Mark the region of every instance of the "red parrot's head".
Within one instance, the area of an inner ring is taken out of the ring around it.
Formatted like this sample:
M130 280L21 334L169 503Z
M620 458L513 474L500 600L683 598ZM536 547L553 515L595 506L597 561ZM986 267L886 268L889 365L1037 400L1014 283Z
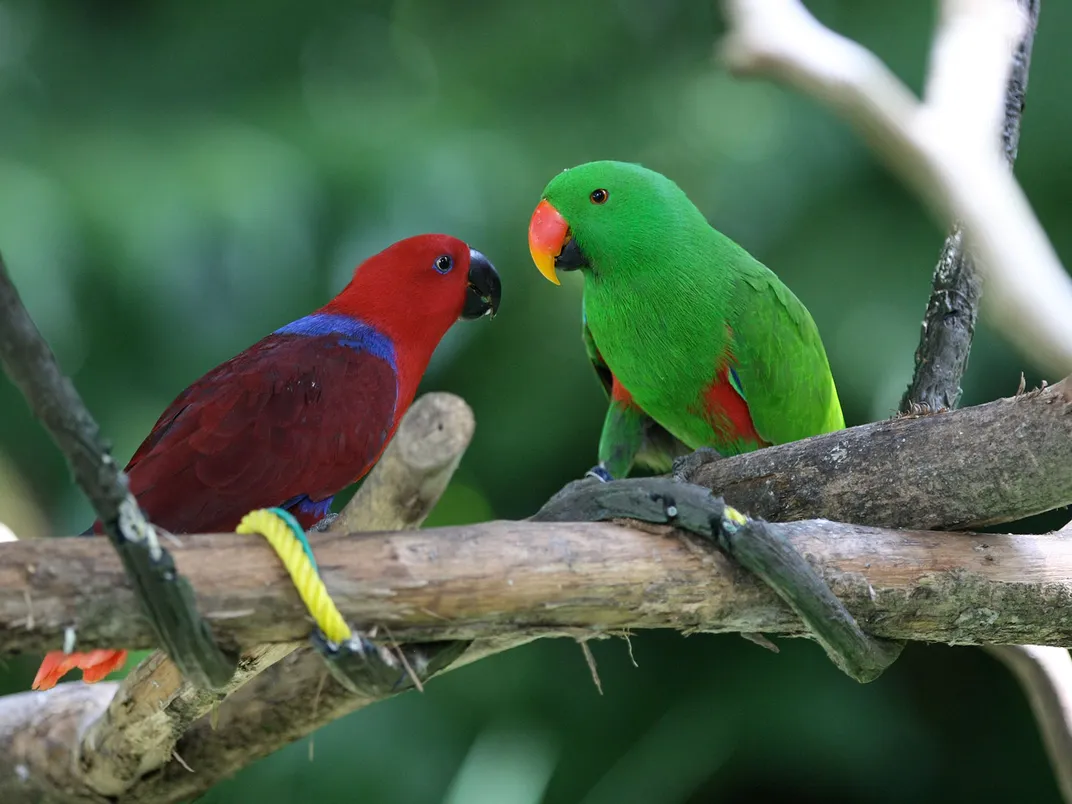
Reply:
M496 270L486 257L457 238L440 234L424 234L400 240L359 265L350 283L327 307L358 317L371 324L378 325L393 337L402 338L417 336L439 339L457 319L473 319L496 314L501 299L501 280Z

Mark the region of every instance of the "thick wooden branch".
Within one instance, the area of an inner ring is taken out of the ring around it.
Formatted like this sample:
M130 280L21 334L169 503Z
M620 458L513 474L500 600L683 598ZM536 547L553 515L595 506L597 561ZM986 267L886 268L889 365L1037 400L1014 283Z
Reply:
M666 528L629 529L607 524L547 524L520 521L396 534L311 535L327 583L348 620L362 627L385 623L399 641L476 637L482 653L548 634L603 635L644 627L801 634L800 622L769 589L693 539L670 537ZM1072 384L1065 382L1041 391L954 412L883 422L723 461L681 467L696 477L730 478L731 501L749 512L748 499L768 518L808 512L909 527L944 526L1022 516L1072 503L1072 484L1066 471L1072 432ZM1059 617L1072 568L1072 545L1047 537L910 533L808 521L784 526L792 542L813 563L863 627L876 636L949 642L1062 645L1072 643L1072 624ZM0 642L9 652L37 650L57 639L76 611L83 645L151 645L152 634L128 606L132 597L117 559L96 540L71 540L0 545ZM324 674L319 658L304 649L284 659L288 683L305 679L306 697L288 697L295 708L265 711L263 701L275 701L277 670L271 669L221 706L219 731L203 716L178 744L178 755L201 768L196 783L173 761L120 794L127 800L169 800L161 779L170 778L178 791L210 783L333 717L370 702L347 695L332 680L324 683L315 709L310 698ZM312 626L273 553L259 539L230 535L185 537L175 556L199 591L198 603L224 641L235 646L303 641ZM995 455L1016 464L1034 481L1009 484ZM3 710L20 704L15 696L0 700L0 722L15 722ZM781 465L756 461L764 452L783 455ZM273 730L260 733L249 724L272 719ZM34 630L27 631L27 594L32 605ZM0 764L9 743L0 735ZM941 521L943 508L957 521Z
M800 622L769 589L713 551L662 526L631 528L612 524L501 522L400 534L313 535L312 539L329 585L346 617L355 622L386 623L399 640L555 633L598 635L639 628L801 634ZM1072 542L1048 537L904 532L812 520L778 525L822 575L868 632L882 636L963 644L994 643L1072 644L1072 617L1062 616L1072 575ZM200 772L229 756L247 761L304 733L334 716L367 703L326 682L317 709L308 706L315 684L278 689L280 679L311 680L296 669L306 660L299 652L271 669L249 688L252 698L236 696L221 707L221 729L215 733L203 719L178 746L179 755ZM179 558L202 594L205 611L260 605L257 613L219 622L236 644L301 639L310 626L272 555L254 540L234 535L192 537ZM91 540L71 540L67 557L74 565L92 562L105 578L122 579L117 559ZM58 579L64 576L63 563L35 542L10 546ZM11 709L26 706L23 695L0 699L0 723L15 724ZM173 763L165 767L165 775L180 780L185 772ZM0 766L11 753L0 736ZM238 577L220 567L222 555L226 567L243 567ZM118 606L129 593L119 589L111 600ZM307 706L305 717L294 719L299 702ZM270 721L273 729L257 732L260 721ZM157 801L171 800L156 786ZM51 695L81 687L63 685ZM203 777L185 782L187 786L206 782ZM139 796L140 783L128 795Z
M738 631L802 634L802 625L767 588L707 549L699 549L662 527L627 528L605 523L496 522L407 533L315 534L310 537L327 584L348 622L386 625L400 642L474 638L530 630L587 629L594 633L632 628L672 628L715 632ZM882 529L817 520L776 525L817 568L869 633L884 637L962 644L1023 644L1072 645L1072 618L1059 615L1072 577L1072 542L1047 536L985 535ZM200 607L217 621L222 638L238 646L304 640L312 624L271 551L254 540L232 534L189 536L179 556L180 565L198 585ZM82 594L80 569L92 565L103 605L117 612L133 600L118 563L98 542L74 540L58 549L36 541L4 546L13 561L36 565L38 572L3 588L5 602L29 594L47 610L63 607ZM108 641L145 646L152 636L136 618L120 615L110 622Z
M188 582L175 569L168 551L161 545L155 528L147 519L128 488L126 477L116 464L94 418L84 404L72 382L62 372L55 357L27 311L0 256L0 363L64 456L80 488L85 493L138 590L138 608L148 617L157 635L157 641L181 667L187 679L206 689L222 689L235 670L235 659L220 649L204 619L197 613Z
M663 526L632 528L612 524L503 522L402 534L313 535L313 542L329 584L348 620L387 623L399 639L559 633L606 635L628 628L670 627L690 631L738 631L801 634L800 622L769 589L708 548ZM1047 537L905 532L805 520L777 526L813 564L870 634L964 644L999 643L1072 644L1072 618L1060 616L1072 577L1072 541ZM220 777L207 771L228 772L339 715L371 701L351 696L329 680L311 705L316 676L309 677L309 657L298 652L223 705L217 730L202 719L179 744L179 755L199 772L191 778L175 763L128 790L120 800L173 800ZM239 605L256 600L269 615L225 620L229 634L236 643L300 638L310 627L278 567L256 541L233 535L192 537L179 558L199 589L207 590L200 603L206 607ZM122 577L115 557L89 540L71 540L83 562L101 560L105 576ZM2 699L0 721L13 727L26 695ZM34 542L16 545L44 567L50 556ZM228 584L218 564L220 554L244 572ZM11 752L0 736L0 766ZM63 685L50 695L82 689L79 685ZM178 787L161 786L166 776Z
M900 527L967 529L1014 521L1072 503L1072 418L1069 414L1072 378L1052 387L956 411L923 416L907 416L848 429L723 460L708 460L701 452L683 461L680 476L724 495L726 501L751 515L775 522L820 517L841 521Z
M337 531L417 530L429 515L444 492L471 440L475 429L475 420L471 409L460 397L444 393L430 393L417 400L409 409L384 455L338 517L326 524L326 530Z
M915 368L912 380L903 395L900 410L904 414L914 409L934 411L957 408L961 393L960 382L966 370L982 293L982 279L968 252L963 229L958 223L946 239L934 273L931 292L922 324L920 343L915 354ZM1006 87L1001 143L1005 158L1011 169L1017 154L1031 58L1039 10L1039 0L1018 0L1028 19L1024 34L1014 53Z
M901 401L900 412L951 410L959 404L962 378L967 367L982 290L982 280L968 254L962 229L957 225L946 240L936 268L916 354L914 375ZM1067 649L1045 646L990 645L986 650L1005 664L1021 684L1038 724L1064 801L1072 803L1072 659ZM1011 169L1015 161L1019 142L1021 116L1024 109L1032 49L1039 11L1039 0L1018 0L1028 19L1025 33L1016 51L1006 88L1004 125L1001 134L1004 155Z
M1072 503L1072 382L1066 381L1042 390L959 411L871 424L689 469L692 481L724 492L727 501L749 514L775 521L819 517L894 527L946 528L1016 519ZM39 651L58 643L66 626L76 622L83 647L152 646L150 630L130 604L131 593L119 566L97 540L64 540L0 545L0 645L5 653ZM486 556L473 553L471 566L449 566L449 561L462 561L470 543L492 551L503 547L478 529L450 529L390 537L316 537L330 590L356 607L342 611L352 622L399 624L397 601L425 599L424 611L404 619L404 639L445 638L443 616L458 626L456 605L468 605L474 592L459 578L451 589L458 601L422 573L484 572ZM256 643L301 640L307 635L303 611L271 549L249 537L190 536L174 551L180 568L197 579L198 603L225 646L240 647ZM531 525L519 523L498 526L503 533L530 532ZM479 634L463 628L450 635L464 638ZM602 572L619 565L607 558ZM410 562L423 575L410 575ZM273 593L262 600L269 583ZM546 625L563 625L552 617ZM32 613L33 630L25 627Z

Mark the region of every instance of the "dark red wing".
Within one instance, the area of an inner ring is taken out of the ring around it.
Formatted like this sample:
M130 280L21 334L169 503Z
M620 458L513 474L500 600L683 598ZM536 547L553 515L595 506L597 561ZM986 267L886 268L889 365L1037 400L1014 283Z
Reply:
M303 494L315 501L332 496L363 475L381 454L394 425L397 383L393 365L378 356L340 344L338 336L272 335L212 371L181 394L165 412L127 466L132 491L153 522L175 533L230 531L250 509L277 506Z

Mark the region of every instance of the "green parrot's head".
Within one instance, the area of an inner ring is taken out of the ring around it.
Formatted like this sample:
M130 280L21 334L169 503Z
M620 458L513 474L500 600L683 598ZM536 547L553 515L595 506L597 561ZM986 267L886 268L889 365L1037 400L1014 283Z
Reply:
M621 271L652 264L654 255L673 248L673 242L699 223L706 225L704 217L676 184L665 176L636 164L598 160L563 171L546 186L530 221L529 232L530 252L537 268L551 283L560 284L555 270Z

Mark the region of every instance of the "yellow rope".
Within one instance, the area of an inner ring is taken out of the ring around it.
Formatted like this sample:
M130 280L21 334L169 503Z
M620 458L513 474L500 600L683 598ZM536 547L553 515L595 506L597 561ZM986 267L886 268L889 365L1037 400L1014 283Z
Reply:
M738 525L743 525L748 524L748 518L736 509L728 505L724 505L723 517Z
M287 570L300 596L322 632L331 642L341 643L349 639L352 633L331 598L319 574L301 528L293 518L278 509L260 509L247 513L238 526L235 532L247 534L260 533L276 552Z

